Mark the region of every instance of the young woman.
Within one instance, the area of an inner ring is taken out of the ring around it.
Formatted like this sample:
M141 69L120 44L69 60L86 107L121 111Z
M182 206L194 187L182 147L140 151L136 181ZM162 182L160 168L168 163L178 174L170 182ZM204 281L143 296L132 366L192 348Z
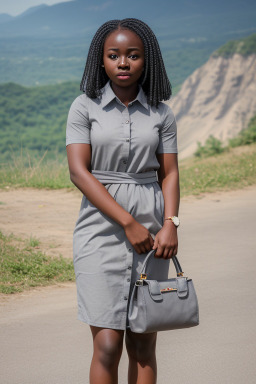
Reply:
M100 27L92 40L80 88L85 92L77 97L70 108L67 125L67 153L71 180L83 194L79 216L74 231L74 265L76 276L78 307L78 319L90 325L93 339L94 351L90 371L90 384L118 384L118 365L122 353L124 333L126 347L129 358L128 384L156 384L157 370L155 351L157 333L135 334L129 328L127 313L131 291L144 259L150 250L155 249L148 276L159 280L167 278L170 258L177 253L178 242L177 235L179 196L179 178L177 160L177 144L175 119L170 107L160 101L170 99L171 88L165 69L158 43L154 34L146 24L136 19L108 21Z

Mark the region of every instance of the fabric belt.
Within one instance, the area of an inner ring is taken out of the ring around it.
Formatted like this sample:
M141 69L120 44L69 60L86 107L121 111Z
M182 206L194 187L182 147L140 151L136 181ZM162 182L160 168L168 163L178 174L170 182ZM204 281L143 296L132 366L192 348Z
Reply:
M129 184L146 184L156 182L158 181L156 171L152 171L137 173L118 172L114 171L110 171L92 170L91 173L103 184L120 184L124 183Z

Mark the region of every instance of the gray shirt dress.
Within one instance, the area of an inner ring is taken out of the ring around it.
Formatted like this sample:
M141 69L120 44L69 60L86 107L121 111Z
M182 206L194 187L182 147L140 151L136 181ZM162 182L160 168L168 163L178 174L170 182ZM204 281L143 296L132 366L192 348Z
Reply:
M77 97L71 105L67 121L66 146L75 143L86 143L91 145L92 152L91 163L91 173L101 182L116 201L120 205L134 217L137 221L148 229L153 238L162 227L164 219L164 200L162 191L159 185L156 172L160 166L156 157L156 153L177 153L176 121L172 111L166 104L160 103L157 108L149 106L145 93L141 87L135 100L126 107L116 96L108 82L103 89L102 95L95 99L91 99L84 94ZM127 312L131 291L134 283L139 276L139 272L146 254L138 254L127 239L123 227L99 210L83 195L78 219L76 223L73 238L73 259L76 278L78 309L78 319L93 326L124 330L128 327ZM148 271L151 279L167 279L170 260L152 258Z

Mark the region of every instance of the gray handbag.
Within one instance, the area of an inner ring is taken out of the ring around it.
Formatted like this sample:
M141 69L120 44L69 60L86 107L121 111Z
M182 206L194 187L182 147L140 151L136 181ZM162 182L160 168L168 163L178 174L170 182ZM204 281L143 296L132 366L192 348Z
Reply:
M155 250L151 250L148 254L142 266L140 278L134 285L129 305L128 315L129 325L132 332L141 333L148 333L158 331L170 330L191 327L199 324L199 312L197 296L195 290L192 280L184 276L178 260L176 256L172 257L173 262L177 273L177 278L173 278L163 281L159 281L147 279L146 270L150 257L153 257Z

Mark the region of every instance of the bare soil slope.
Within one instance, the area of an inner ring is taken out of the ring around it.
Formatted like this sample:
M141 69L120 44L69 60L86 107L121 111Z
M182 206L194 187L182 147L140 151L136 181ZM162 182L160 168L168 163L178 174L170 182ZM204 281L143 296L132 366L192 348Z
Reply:
M236 54L232 58L216 57L211 57L206 64L199 68L190 76L186 80L177 96L172 100L170 104L176 116L178 127L178 138L180 158L184 158L193 154L196 150L198 141L204 143L209 136L212 135L225 142L230 138L235 137L242 129L246 127L250 119L256 112L256 55L254 54L246 57Z

